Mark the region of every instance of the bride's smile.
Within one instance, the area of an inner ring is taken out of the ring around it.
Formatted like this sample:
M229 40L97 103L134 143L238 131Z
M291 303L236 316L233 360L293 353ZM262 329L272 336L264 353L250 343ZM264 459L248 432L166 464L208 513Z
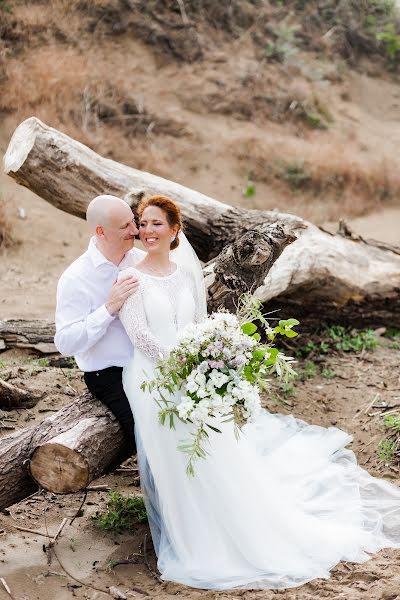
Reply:
M165 212L160 208L156 206L147 206L143 212L139 227L139 236L145 248L149 252L168 253L170 249L171 240L177 233L177 226L172 226L168 223Z

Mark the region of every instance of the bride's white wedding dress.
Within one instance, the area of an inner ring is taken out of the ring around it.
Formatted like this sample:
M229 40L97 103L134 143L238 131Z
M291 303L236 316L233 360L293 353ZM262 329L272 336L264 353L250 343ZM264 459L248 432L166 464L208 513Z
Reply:
M324 428L307 424L291 416L271 414L264 409L256 422L245 426L239 441L235 439L232 424L225 424L224 434L211 433L208 459L195 462L195 477L189 478L185 471L187 456L176 449L180 440L188 439L188 425L178 421L175 431L159 424L158 405L150 394L139 389L146 375L152 379L156 358L174 344L178 330L196 319L196 305L194 287L190 274L179 268L171 275L161 278L133 270L140 280L140 291L130 297L120 311L120 318L135 346L134 358L123 374L124 387L134 414L141 481L160 572L163 579L179 582L194 587L220 590L238 587L257 588L280 588L296 586L315 578L327 578L330 570L341 560L363 562L382 547L400 547L400 489L386 481L374 478L358 466L353 452L345 448L352 436L334 427Z

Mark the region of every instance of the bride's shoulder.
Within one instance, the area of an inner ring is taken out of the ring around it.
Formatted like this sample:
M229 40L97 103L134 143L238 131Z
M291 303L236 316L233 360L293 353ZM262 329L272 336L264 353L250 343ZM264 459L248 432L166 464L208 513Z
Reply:
M116 280L121 281L131 276L135 276L136 278L140 278L143 273L134 267L130 266L120 270Z

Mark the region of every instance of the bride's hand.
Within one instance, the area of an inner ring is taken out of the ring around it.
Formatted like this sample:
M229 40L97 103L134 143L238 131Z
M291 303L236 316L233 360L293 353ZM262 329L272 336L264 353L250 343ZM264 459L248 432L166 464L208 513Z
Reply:
M128 297L133 293L137 291L139 285L139 281L137 277L131 275L126 278L119 281L115 280L110 291L108 299L105 305L108 311L111 315L115 315L120 309Z

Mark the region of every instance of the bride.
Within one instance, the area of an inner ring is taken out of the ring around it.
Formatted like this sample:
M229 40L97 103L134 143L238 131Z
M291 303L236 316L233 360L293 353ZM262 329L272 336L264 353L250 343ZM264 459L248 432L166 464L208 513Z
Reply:
M207 459L197 461L194 478L186 475L186 456L177 449L178 442L188 437L187 424L177 421L175 431L161 425L158 418L158 406L151 394L140 387L145 378L153 378L155 364L161 355L167 357L179 330L189 323L201 320L205 315L205 293L198 261L182 230L180 211L173 201L163 196L152 196L139 205L139 236L148 253L140 263L123 271L122 276L133 271L140 281L139 291L128 298L120 312L120 318L135 347L134 357L123 373L124 388L134 413L136 438L141 481L161 578L195 587L219 590L235 588L284 588L298 586L312 579L329 577L329 571L341 560L362 562L384 547L400 548L400 489L385 481L374 478L358 466L353 452L345 448L352 436L334 427L323 428L286 416L263 411L256 422L247 424L237 442L231 423L226 424L224 433L211 433Z

